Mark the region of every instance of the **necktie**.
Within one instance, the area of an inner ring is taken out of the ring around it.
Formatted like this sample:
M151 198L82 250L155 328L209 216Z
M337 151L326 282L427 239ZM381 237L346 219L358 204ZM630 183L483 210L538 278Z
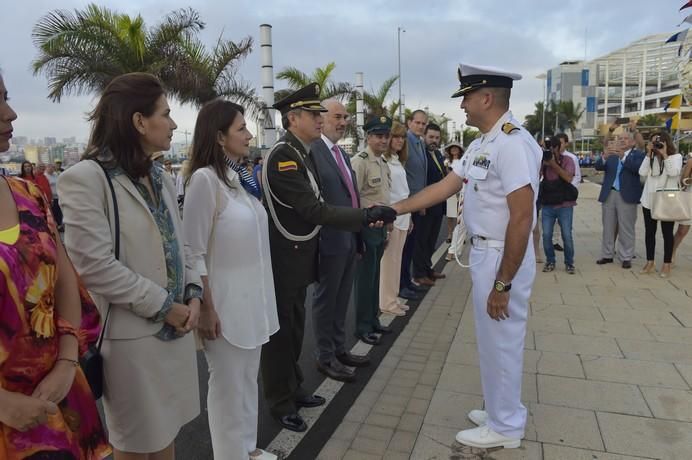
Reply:
M618 162L615 179L613 183L613 187L616 191L620 191L620 177L623 167L622 161L618 161Z
M352 179L349 172L347 171L346 166L341 153L338 146L334 145L332 148L338 167L343 178L346 184L351 197L351 203L353 208L358 208L358 202L356 193L354 188Z

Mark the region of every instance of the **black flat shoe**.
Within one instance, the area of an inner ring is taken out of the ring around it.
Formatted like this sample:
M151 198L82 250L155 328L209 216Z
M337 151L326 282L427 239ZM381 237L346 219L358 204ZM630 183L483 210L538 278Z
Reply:
M366 367L370 365L370 359L368 356L351 354L350 352L344 352L346 353L336 355L336 358L343 364L347 366L358 367Z
M613 263L613 259L611 258L601 258L596 261L597 264L600 265L611 263Z
M370 345L379 345L380 343L380 337L377 335L373 333L364 334L360 334L356 333L355 336L357 338L363 342Z
M379 325L374 328L374 330L375 332L381 334L389 334L393 332L392 328L388 326L380 325Z
M318 361L316 364L318 371L330 378L334 380L340 381L348 383L356 381L356 377L353 371L347 368L340 369L336 369L327 364L322 363Z
M317 407L326 404L326 399L318 395L310 395L304 396L296 399L295 404L299 407L307 407L305 408Z
M632 267L631 261L623 261L622 264L622 268L625 269L631 269Z
M398 296L400 297L409 300L417 300L421 299L422 295L417 292L407 288L405 288L399 291Z
M277 422L283 427L291 431L298 432L305 432L308 428L306 423L300 415L296 413L278 417L274 417Z

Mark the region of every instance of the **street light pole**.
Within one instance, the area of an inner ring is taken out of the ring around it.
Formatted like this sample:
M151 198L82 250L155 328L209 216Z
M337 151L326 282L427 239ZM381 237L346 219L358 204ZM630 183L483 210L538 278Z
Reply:
M400 40L401 32L406 32L400 25L397 29L397 39L398 61L398 84L399 96L398 100L399 104L399 119L402 123L403 121L402 93L401 76L401 51Z

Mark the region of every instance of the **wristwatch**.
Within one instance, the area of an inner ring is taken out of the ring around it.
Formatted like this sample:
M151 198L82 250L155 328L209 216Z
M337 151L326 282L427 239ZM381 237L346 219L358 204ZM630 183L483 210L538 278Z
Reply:
M498 280L495 280L494 284L494 288L496 292L502 293L510 291L511 287L511 283L506 283L502 281Z

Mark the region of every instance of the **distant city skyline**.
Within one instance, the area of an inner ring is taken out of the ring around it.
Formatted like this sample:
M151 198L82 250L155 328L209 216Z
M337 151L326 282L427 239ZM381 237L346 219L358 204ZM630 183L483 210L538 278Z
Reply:
M460 61L502 67L522 74L525 78L515 84L511 105L514 115L520 120L533 111L534 103L543 99L543 82L535 77L563 61L595 58L650 34L674 31L685 16L677 12L678 5L651 10L652 3L645 0L605 3L595 0L560 2L541 0L513 2L510 8L502 1L445 0L427 6L411 0L402 0L393 7L391 2L356 0L348 3L312 3L283 0L252 1L238 0L231 7L220 1L201 2L148 0L95 1L96 3L130 15L141 14L147 24L154 25L166 14L178 8L195 7L207 26L200 36L208 47L222 35L237 42L248 35L255 39L253 51L239 69L239 75L260 90L259 24L268 23L273 25L275 74L288 65L309 73L331 61L336 62L334 80L353 82L355 72L364 71L366 89L375 89L387 78L397 73L397 26L407 30L401 36L402 88L408 108L430 107L431 112L448 115L460 129L466 120L457 100L449 97L457 85L456 68ZM40 18L55 8L55 3L48 0L33 0L29 6L18 7L0 17L0 39L12 45L12 56L0 62L4 78L19 118L14 124L16 135L34 139L45 137L87 139L90 131L85 117L96 101L94 95L64 97L60 105L47 100L47 82L44 76L32 76L31 62L37 55L31 39L32 28ZM193 132L197 109L171 101L172 115L179 126L173 140L185 142L185 133ZM82 9L90 2L86 0L62 0L59 4L62 9ZM388 100L398 97L396 84ZM276 90L285 87L283 82L275 81Z

